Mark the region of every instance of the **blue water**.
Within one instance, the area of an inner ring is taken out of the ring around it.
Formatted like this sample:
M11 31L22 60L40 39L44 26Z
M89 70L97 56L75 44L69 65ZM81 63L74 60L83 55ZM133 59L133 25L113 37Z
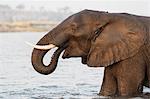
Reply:
M59 60L58 66L53 74L47 75L42 75L36 72L33 68L31 64L31 55L33 48L25 44L25 41L29 41L35 44L41 37L45 35L45 33L0 33L0 87L0 99L38 99L59 98L84 98L88 99L95 98L105 98L97 95L99 92L101 85L103 77L103 72L104 68L91 68L85 65L81 64L81 62L80 58L75 58L63 60L61 57ZM49 63L53 51L49 52L44 59L44 63L47 64ZM150 92L150 89L146 88L144 88L144 92Z

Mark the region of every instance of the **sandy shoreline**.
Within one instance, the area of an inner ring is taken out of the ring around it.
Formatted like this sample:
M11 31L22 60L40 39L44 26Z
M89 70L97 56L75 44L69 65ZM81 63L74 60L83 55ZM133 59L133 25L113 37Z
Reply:
M48 31L55 27L58 23L59 22L44 21L17 21L15 22L0 22L0 32L43 32Z

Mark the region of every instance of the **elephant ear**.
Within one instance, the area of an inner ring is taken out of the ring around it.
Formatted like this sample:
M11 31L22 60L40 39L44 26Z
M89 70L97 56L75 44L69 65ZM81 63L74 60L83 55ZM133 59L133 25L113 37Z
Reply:
M144 34L138 31L137 29L135 30L132 29L132 31L127 28L123 25L117 25L113 24L111 25L107 25L97 38L92 43L92 45L89 53L87 59L87 65L93 67L106 67L122 60L124 60L135 55L139 50L140 48L144 43Z

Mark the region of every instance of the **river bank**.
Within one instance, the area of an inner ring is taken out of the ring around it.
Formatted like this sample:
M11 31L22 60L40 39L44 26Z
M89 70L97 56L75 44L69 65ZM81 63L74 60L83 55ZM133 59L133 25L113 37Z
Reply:
M48 31L55 27L58 23L59 22L45 21L15 21L13 22L0 22L0 32L43 32Z

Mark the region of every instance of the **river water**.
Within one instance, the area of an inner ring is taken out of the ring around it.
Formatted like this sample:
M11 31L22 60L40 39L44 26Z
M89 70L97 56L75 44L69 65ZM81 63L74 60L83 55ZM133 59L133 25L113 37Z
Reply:
M63 98L67 99L72 98L79 98L83 99L83 98L87 99L98 98L105 98L97 95L100 89L103 77L103 72L104 68L91 68L85 65L81 64L81 59L79 58L75 58L67 59L63 60L62 58L59 59L58 66L55 71L55 72L49 75L42 75L36 72L33 68L31 64L31 55L33 48L29 46L24 42L27 41L31 42L35 44L39 39L45 35L45 33L0 33L0 99L36 99ZM48 64L54 50L52 50L45 56L44 61L45 64ZM144 88L144 92L150 92L150 88Z

